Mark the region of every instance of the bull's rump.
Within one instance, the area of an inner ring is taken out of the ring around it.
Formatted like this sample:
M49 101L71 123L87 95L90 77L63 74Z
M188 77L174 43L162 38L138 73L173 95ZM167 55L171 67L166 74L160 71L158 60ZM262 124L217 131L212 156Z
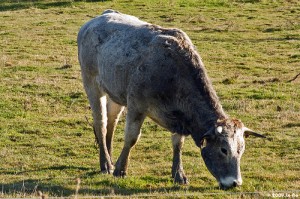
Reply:
M153 26L134 17L113 11L105 11L102 15L86 23L80 30L78 36L79 59L81 64L82 73L89 73L90 76L96 76L97 82L110 96L113 100L120 104L127 105L128 87L134 78L143 79L147 72L144 70L144 74L140 74L142 69L139 67L146 62L151 50L150 45L151 41L160 33L152 30Z

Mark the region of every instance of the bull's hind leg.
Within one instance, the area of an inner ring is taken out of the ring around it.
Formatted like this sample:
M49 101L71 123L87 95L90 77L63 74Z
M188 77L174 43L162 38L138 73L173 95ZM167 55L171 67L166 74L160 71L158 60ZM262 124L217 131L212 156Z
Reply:
M115 129L118 122L119 118L121 114L124 109L124 106L122 106L114 102L109 98L107 100L107 118L108 116L107 125L107 132L106 139L107 149L111 159L111 163L112 161L112 141Z
M113 174L114 176L121 177L125 176L127 171L128 161L130 152L132 148L136 143L138 140L140 136L140 129L145 118L145 115L142 113L140 113L135 110L130 109L130 107L128 107L128 111L126 119L125 135L124 146L115 166L116 166L115 170Z
M99 147L99 154L100 168L102 173L111 173L114 169L107 147L106 141L107 129L106 130L107 124L107 101L105 93L99 87L94 77L88 77L90 76L85 77L85 73L83 73L83 80L86 92L89 100L93 115L93 123L94 131Z
M185 175L182 164L182 157L181 159L182 154L181 154L184 141L185 137L182 135L176 133L172 135L173 153L173 157L172 174L172 178L174 178L174 182L176 183L183 184L188 184L188 180L186 176Z

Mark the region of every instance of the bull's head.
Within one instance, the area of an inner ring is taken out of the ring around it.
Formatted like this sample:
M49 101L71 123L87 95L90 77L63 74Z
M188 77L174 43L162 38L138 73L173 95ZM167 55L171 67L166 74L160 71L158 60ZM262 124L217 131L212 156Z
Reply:
M259 137L265 137L260 135L245 127L241 121L234 119L218 121L215 127L213 128L202 137L201 144L201 153L205 163L207 167L212 174L218 181L221 188L225 189L236 186L240 186L242 183L242 179L240 169L240 163L241 157L245 149L245 145L244 136L247 137L251 135Z

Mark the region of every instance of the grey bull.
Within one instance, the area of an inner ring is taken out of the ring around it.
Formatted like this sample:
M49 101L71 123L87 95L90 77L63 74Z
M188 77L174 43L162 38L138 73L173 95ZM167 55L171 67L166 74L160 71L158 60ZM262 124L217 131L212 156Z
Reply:
M100 169L104 173L111 173L115 176L124 176L127 172L128 160L131 149L135 145L141 134L141 127L145 117L149 117L158 124L172 132L173 156L172 176L175 182L184 184L189 183L182 167L181 153L185 137L191 135L195 143L201 150L201 154L208 169L218 181L221 187L226 188L241 185L242 181L240 169L240 160L245 148L244 136L251 135L262 136L245 127L241 121L231 118L225 114L199 55L187 34L178 29L168 29L142 21L133 16L127 15L111 10L106 10L102 14L83 25L78 34L78 54L81 67L83 82L93 114L94 130L99 146ZM127 110L124 145L121 153L114 167L112 159L112 139L119 117L125 106Z

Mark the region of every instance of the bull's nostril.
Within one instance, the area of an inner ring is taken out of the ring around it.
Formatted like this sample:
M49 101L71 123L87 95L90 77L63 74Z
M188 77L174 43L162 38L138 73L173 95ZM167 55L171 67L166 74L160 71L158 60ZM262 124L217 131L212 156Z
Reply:
M220 188L223 189L227 189L235 187L242 185L242 180L240 179L235 178L231 177L227 177L225 178L221 178L219 182Z
M240 181L234 180L233 185L235 187L243 185L242 184L242 182Z
M238 185L236 181L233 182L233 187L237 187Z

